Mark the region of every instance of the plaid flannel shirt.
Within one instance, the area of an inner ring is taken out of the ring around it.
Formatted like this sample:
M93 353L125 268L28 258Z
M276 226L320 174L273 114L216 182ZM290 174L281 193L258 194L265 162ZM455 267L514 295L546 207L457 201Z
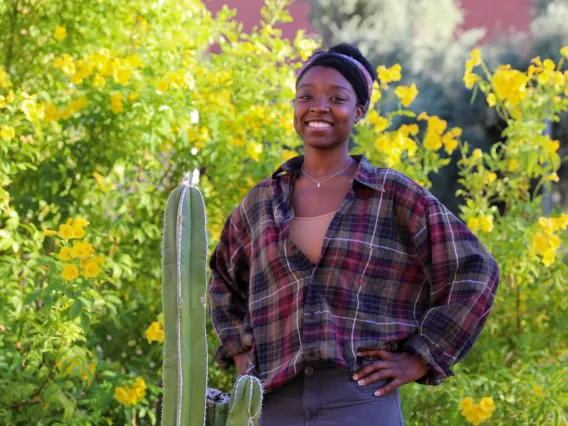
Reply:
M215 358L220 367L229 365L235 355L253 349L248 373L260 377L267 389L282 385L302 370L305 364L322 360L334 362L337 367L355 371L361 364L356 351L382 349L419 353L431 369L418 383L436 385L453 374L450 367L464 357L479 336L493 303L498 283L498 266L471 231L428 191L403 175L390 169L373 167L363 156L353 156L359 163L351 188L329 226L318 263L314 267L290 239L290 222L295 217L290 194L303 162L302 156L287 161L269 178L256 185L233 211L225 224L219 243L210 260L212 274L208 289L212 321L221 343Z

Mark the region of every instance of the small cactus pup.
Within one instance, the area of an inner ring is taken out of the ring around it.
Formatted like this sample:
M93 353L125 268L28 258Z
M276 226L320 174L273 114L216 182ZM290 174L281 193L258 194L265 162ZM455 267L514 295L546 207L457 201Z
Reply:
M228 413L227 426L254 426L258 424L258 420L260 416L262 406L263 388L259 379L253 376L247 375L237 377L228 405Z
M205 226L206 222L205 211L202 195L196 188L184 186L175 189L169 197L164 215L162 300L164 321L163 390L162 426L204 426L206 419L207 355L206 322L206 310L205 306L207 245Z

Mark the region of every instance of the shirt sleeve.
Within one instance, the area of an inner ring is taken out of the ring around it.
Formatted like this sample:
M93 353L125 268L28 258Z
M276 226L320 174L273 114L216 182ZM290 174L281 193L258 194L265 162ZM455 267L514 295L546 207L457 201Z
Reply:
M423 384L437 385L447 377L454 375L450 368L454 364L463 359L477 339L486 321L494 301L499 279L499 270L496 262L466 225L462 222L434 197L423 197L416 205L411 226L411 235L418 261L423 269L424 275L423 291L429 291L429 307L419 319L419 331L403 343L403 349L420 355L430 368L429 372L416 382Z
M244 231L244 225L237 207L228 218L221 233L220 240L210 259L211 276L208 288L212 324L221 343L216 352L215 360L220 367L224 368L232 364L235 355L249 351L252 347L252 328L248 319L249 275L248 240Z

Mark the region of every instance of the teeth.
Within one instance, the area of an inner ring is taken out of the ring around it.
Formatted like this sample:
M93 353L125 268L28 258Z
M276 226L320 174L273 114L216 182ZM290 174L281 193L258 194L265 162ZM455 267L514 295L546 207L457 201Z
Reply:
M332 126L330 124L326 122L316 121L313 121L308 123L308 124L310 127L314 127L323 128Z

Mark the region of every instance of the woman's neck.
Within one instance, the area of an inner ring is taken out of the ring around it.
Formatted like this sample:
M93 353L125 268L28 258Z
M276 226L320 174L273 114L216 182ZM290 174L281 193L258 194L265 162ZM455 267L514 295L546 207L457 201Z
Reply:
M329 150L318 150L307 147L305 147L304 158L304 170L312 176L323 176L337 172L343 168L348 167L352 160L348 153L347 149Z

